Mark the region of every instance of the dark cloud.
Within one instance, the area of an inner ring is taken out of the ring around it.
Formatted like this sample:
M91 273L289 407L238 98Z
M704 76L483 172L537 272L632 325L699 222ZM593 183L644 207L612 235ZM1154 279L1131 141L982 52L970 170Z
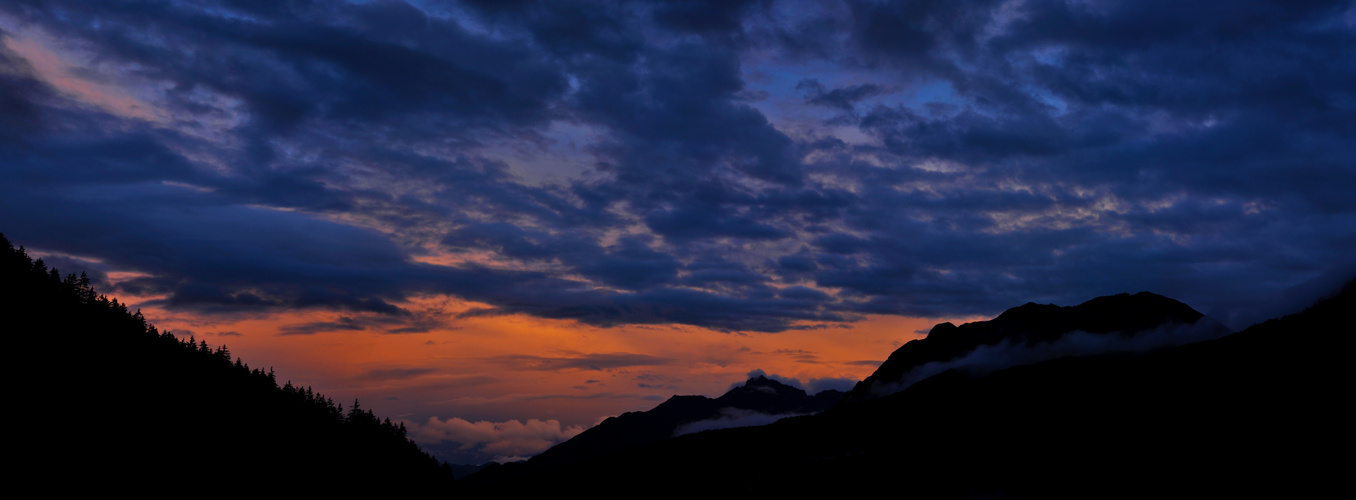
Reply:
M368 327L363 322L351 317L342 317L335 321L315 322L291 325L287 325L281 328L280 335L307 335L324 332L345 331L365 331Z
M529 396L522 399L527 400L566 399L586 400L599 399L612 399L654 401L663 401L666 397L657 395L647 395L631 393L621 393L601 392L603 393L577 394L544 394Z
M860 101L883 92L881 86L870 84L854 85L830 90L826 90L822 83L813 79L804 79L795 86L798 90L803 89L807 91L806 102L850 112L854 111L855 107Z
M375 380L399 380L410 379L437 372L437 370L432 368L391 368L387 369L371 369L364 373L362 377Z
M356 328L387 333L429 331L447 318L404 309L413 295L448 294L487 305L462 315L528 314L598 325L683 323L727 331L779 331L852 321L866 313L942 316L989 314L1025 302L1077 303L1099 294L1149 290L1180 299L1227 322L1246 322L1270 297L1350 263L1355 234L1356 142L1356 9L1351 2L992 1L977 2L494 2L10 2L0 9L0 216L6 236L117 292L162 296L161 305L179 310L233 314L304 308L337 312L352 321L290 326L292 334ZM113 285L106 272L142 273Z
M801 363L818 363L819 356L813 353L813 352L800 349L779 349L771 353L775 355L785 356L795 360Z
M599 282L624 289L639 290L663 285L675 279L680 263L670 255L653 250L643 241L633 238L624 238L604 252L594 253L587 259L579 259L575 268Z
M845 362L845 364L859 365L864 366L873 366L871 367L879 366L884 360L859 360L855 361Z
M43 125L40 103L53 99L54 90L34 74L34 69L30 63L7 46L0 46L0 135L0 147L24 138L40 130ZM0 29L0 41L10 36L4 29Z
M720 0L705 0L703 1L675 1L659 2L654 11L654 19L661 26L680 31L710 34L722 34L742 29L743 15L757 0L724 1Z
M413 116L447 125L472 125L501 120L519 122L540 119L548 98L564 89L564 78L524 49L467 34L459 24L431 17L403 2L322 5L273 9L231 2L196 4L107 2L95 4L44 4L41 10L30 10L25 17L42 22L46 28L97 47L105 55L138 65L142 76L171 83L184 99L193 90L211 90L243 101L259 124L274 132L289 132L310 119L367 122Z
M557 357L550 357L518 355L497 356L494 360L520 368L530 370L552 371L571 370L608 370L638 366L652 366L670 364L672 359L632 353L585 353L569 352Z

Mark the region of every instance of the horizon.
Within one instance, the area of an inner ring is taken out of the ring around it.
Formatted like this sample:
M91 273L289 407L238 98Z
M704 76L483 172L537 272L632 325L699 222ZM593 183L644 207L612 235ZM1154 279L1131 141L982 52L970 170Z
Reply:
M832 1L674 3L355 1L129 3L19 0L0 10L0 233L61 272L88 272L97 290L139 309L163 331L205 340L293 382L409 423L412 436L441 459L503 459L536 454L611 415L650 408L674 394L717 396L755 373L830 389L865 378L896 348L942 322L982 321L1027 302L1072 306L1096 297L1147 290L1182 302L1235 330L1301 309L1356 275L1356 50L1356 2L1202 2L1188 9L1172 2L1000 0L973 3Z

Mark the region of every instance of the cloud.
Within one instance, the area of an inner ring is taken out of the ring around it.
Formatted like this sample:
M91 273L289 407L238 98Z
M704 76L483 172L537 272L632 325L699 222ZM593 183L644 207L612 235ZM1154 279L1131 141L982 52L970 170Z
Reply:
M825 378L811 378L806 382L807 392L810 394L816 394L828 390L835 390L845 392L849 391L854 387L858 380L850 377L843 377L833 378L827 377Z
M813 363L818 362L818 356L812 352L800 349L777 349L771 354L786 356L802 363Z
M1014 344L1007 340L994 344L982 345L955 359L931 362L915 367L893 382L874 382L870 388L872 394L882 396L900 392L925 379L950 370L959 370L970 376L980 376L1002 369L1066 357L1128 352L1142 352L1218 338L1233 333L1230 329L1208 317L1203 317L1194 323L1169 325L1128 335L1119 333L1097 334L1080 331L1069 332L1050 342Z
M363 378L374 380L397 380L410 379L437 372L435 368L415 367L410 368L401 368L373 369L369 370L362 375Z
M745 381L737 382L731 385L731 389L743 386L747 380L761 376L805 391L808 395L814 395L826 390L837 390L845 392L850 390L858 380L850 377L836 378L811 378L807 382L803 382L797 378L768 373L761 369L754 369L748 373ZM763 425L761 424L749 424L753 425ZM878 365L879 362L872 362Z
M850 322L869 314L951 317L993 313L1027 301L1068 302L1135 289L1174 296L1232 325L1291 287L1352 264L1356 207L1352 200L1356 63L1350 2L1201 2L1186 10L1161 1L816 2L801 6L756 2L595 4L568 1L431 5L401 1L334 4L323 10L288 4L57 1L0 6L0 152L4 157L0 205L6 236L33 249L99 260L64 264L94 271L140 273L115 285L121 293L155 296L162 307L201 314L259 314L309 308L364 319L363 327L391 333L430 331L437 322L402 308L412 296L451 295L485 306L467 315L522 314L602 326L680 323L723 331L774 332Z
M336 321L314 322L292 325L287 325L280 328L280 335L309 335L322 332L343 331L362 331L368 329L365 325L351 317L341 317Z
M522 399L527 400L564 399L582 400L605 399L621 399L651 401L662 401L666 398L660 395L627 393L622 393L600 392L602 393L578 394L540 394L523 397Z
M865 99L883 92L881 86L870 84L854 85L830 90L826 90L822 83L814 79L804 79L796 85L797 90L802 89L807 90L806 102L812 104L833 108L848 112L854 111L857 103Z
M639 366L656 366L673 363L673 359L633 353L583 353L566 351L562 356L551 357L526 355L510 355L494 357L490 359L522 369L546 371L581 370L600 371Z
M787 417L797 416L797 414L772 415L754 411L735 408L720 408L720 416L716 418L692 422L681 425L674 432L674 437L709 430L766 425Z
M457 463L484 463L490 461L502 462L520 460L541 452L586 430L581 426L562 427L560 421L530 419L522 421L514 419L501 422L481 421L472 422L459 418L442 419L431 416L428 421L421 423L406 423L411 438L423 447L435 450L440 459L453 461Z

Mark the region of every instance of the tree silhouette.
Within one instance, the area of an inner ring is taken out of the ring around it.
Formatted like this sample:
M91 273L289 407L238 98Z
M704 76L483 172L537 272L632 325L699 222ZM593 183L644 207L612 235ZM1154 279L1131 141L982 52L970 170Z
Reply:
M182 494L204 488L210 481L164 466L190 466L230 481L211 481L213 493L251 494L282 490L299 493L352 496L363 492L386 495L445 494L452 484L450 472L406 437L402 426L380 421L356 402L348 416L331 398L287 384L279 388L273 369L252 368L223 345L212 348L205 339L179 338L148 323L140 311L129 312L125 303L96 293L87 275L62 274L39 259L34 260L0 233L0 314L15 342L9 347L47 375L37 379L15 379L15 401L48 416L49 439L21 443L10 455L26 458L17 473L76 475L85 483L154 492ZM182 432L185 427L210 430L213 440Z

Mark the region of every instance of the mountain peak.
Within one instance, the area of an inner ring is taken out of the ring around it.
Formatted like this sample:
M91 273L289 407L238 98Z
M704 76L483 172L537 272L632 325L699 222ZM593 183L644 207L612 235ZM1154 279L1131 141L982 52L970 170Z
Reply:
M945 335L957 331L958 327L950 322L944 322L934 326L927 335L930 337Z
M535 464L556 463L625 450L671 438L684 429L697 425L705 429L711 429L744 425L760 425L784 416L815 413L833 406L844 394L838 391L825 391L811 397L803 390L759 374L715 399L697 395L675 395L648 411L629 412L610 418L574 437L530 459ZM736 422L757 415L759 424Z
M1132 295L1127 293L1095 298L1078 305L1065 307L1031 302L1007 310L991 320L968 323L960 326L945 322L934 326L925 338L911 341L900 347L869 377L858 384L850 394L849 399L862 399L898 391L923 378L952 369L981 366L985 371L1061 357L1133 350L1139 351L1221 336L1230 332L1226 327L1174 299L1143 291Z
M795 407L803 406L805 402L809 397L806 391L760 375L747 380L744 385L733 388L715 400L722 406L756 410L767 413L784 413Z
M898 395L865 404L849 405L753 431L702 433L638 448L633 437L628 449L606 456L482 480L473 475L464 484L483 494L557 494L564 490L618 497L662 485L670 496L693 496L732 491L804 496L841 494L843 489L895 491L922 497L1054 497L1099 495L1144 496L1167 490L1278 496L1314 496L1344 486L1341 465L1309 451L1308 443L1338 440L1349 428L1341 397L1347 391L1345 353L1349 311L1356 310L1355 282L1340 294L1296 314L1263 322L1226 338L1131 356L1054 360L979 377L943 376ZM1152 294L1122 295L1094 301L1080 311L1147 305L1163 319L1188 314L1184 305ZM1148 331L1099 334L1071 330L1079 341L1095 343L1181 333L1183 324L1167 321ZM928 341L967 339L977 327L996 328L1002 323L996 319L958 326L943 323L934 328ZM1008 338L998 341L1016 347L992 354L1019 354L1025 346ZM1012 318L1050 308L1038 304L1006 316ZM1051 325L1063 322L1037 314L1031 319ZM1215 328L1202 316L1187 326ZM1078 307L1054 307L1056 315L1073 314ZM1045 452L1043 460L1030 460L1033 449ZM1246 439L1239 439L1239 429L1251 429Z
M768 378L764 375L758 375L748 379L745 383L745 385L763 384L770 383L775 383L780 384L780 382Z
M804 392L803 390L782 382L775 379L769 378L763 375L760 375L750 378L742 385L732 389L737 389L741 387L766 387L781 390L783 388L796 391Z

